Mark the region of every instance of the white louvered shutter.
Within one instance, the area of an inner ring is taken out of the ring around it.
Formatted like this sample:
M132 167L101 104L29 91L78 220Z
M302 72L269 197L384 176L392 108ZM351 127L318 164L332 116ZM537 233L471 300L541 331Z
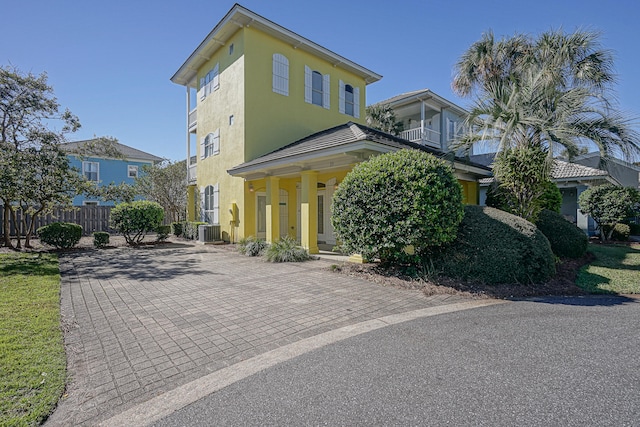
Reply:
M202 139L201 137L200 150L200 158L203 159L204 159L206 155L205 150L205 143L206 139L204 136Z
M305 66L305 102L308 103L312 103L312 70L307 66Z
M217 63L214 68L213 70L213 74L212 83L211 83L213 87L212 91L218 89L220 84L219 79L219 63Z
M353 91L354 99L354 117L359 119L360 115L360 94L359 87L354 87Z
M342 114L346 113L345 112L345 85L343 81L339 79L339 112Z
M213 140L213 144L212 148L213 154L219 154L220 148L220 129L216 129L213 133L212 136Z
M289 86L289 66L288 59L284 55L278 54L274 54L272 62L273 62L272 71L272 88L273 92L283 95L288 96L289 92L288 90Z
M206 220L205 207L205 191L204 187L202 187L200 193L200 220L201 222L205 222Z
M324 76L323 74L323 107L326 109L330 109L330 76L329 74L325 74Z
M213 224L218 225L219 223L219 183L216 183L213 188L213 207L212 205L213 213Z

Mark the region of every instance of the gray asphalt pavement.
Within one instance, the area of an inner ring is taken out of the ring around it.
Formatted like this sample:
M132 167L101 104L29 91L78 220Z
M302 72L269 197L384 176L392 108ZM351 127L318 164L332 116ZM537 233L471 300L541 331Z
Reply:
M551 298L534 301L520 301L422 318L382 328L320 348L247 377L180 410L154 424L158 427L181 426L292 426L315 425L344 426L398 425L507 426L640 426L640 300L611 297L583 297L579 298Z

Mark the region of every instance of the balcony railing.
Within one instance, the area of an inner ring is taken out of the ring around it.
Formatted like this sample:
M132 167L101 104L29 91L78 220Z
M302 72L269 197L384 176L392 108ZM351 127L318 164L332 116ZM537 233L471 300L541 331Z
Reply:
M401 132L400 137L416 143L423 144L440 148L440 132L427 128L414 128Z
M196 174L197 168L197 164L194 160L194 162L190 163L188 169L188 176L187 176L189 185L190 184L194 184L196 181L197 176Z
M197 127L197 108L195 108L189 112L188 117L188 128L190 132L194 131Z

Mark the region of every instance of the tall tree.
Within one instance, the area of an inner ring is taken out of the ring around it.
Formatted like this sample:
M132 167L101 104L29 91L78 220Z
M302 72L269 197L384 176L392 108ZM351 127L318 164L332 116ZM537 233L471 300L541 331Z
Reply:
M394 111L389 104L376 104L366 107L366 121L368 126L381 131L398 136L404 129L403 122L398 122Z
M164 208L166 216L170 217L172 222L183 221L186 217L187 195L186 161L173 162L165 159L163 162L152 166L143 166L141 175L136 179L136 186L138 193L147 199L158 203Z
M537 170L543 170L538 180L548 180L550 172L550 160L563 148L569 156L576 154L589 142L594 144L605 158L614 155L632 156L640 151L640 137L631 127L632 119L613 108L611 89L615 80L612 54L600 46L597 33L578 31L569 35L559 31L549 31L536 38L524 35L518 35L497 41L491 32L485 34L463 54L456 66L456 73L452 86L459 95L473 97L474 103L467 121L469 132L461 137L459 142L464 146L483 141L495 144L498 151L494 173L500 184L510 188L522 187L507 181L517 176L512 169L524 167L529 162L538 162ZM525 163L498 160L510 149L521 149L534 146L539 147L546 152L546 156L520 157ZM523 207L522 212L532 212Z
M13 67L0 67L0 199L4 210L3 233L5 246L12 246L10 235L10 218L13 218L17 229L16 209L22 209L25 214L30 213L32 221L39 214L47 211L57 204L68 202L70 193L76 192L76 182L66 157L59 151L59 144L64 142L65 135L80 128L79 120L67 110L62 111L53 93L53 89L48 85L46 72L36 76L30 73L24 74ZM57 122L62 124L61 130L52 130L48 127L53 125ZM26 231L29 237L33 227L30 223ZM20 246L20 236L18 236L18 246Z

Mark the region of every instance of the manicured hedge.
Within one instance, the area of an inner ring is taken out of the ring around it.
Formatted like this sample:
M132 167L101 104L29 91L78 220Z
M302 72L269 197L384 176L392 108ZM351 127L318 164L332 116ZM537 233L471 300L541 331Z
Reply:
M69 223L57 222L39 228L36 230L41 242L55 247L59 249L65 249L74 247L78 244L82 236L82 226L77 224Z
M553 253L560 258L579 258L585 255L588 243L588 237L582 230L572 223L566 220L563 216L558 213L544 209L540 214L536 225L541 232L546 236L550 243Z
M508 283L542 283L548 281L555 273L555 259L548 240L535 225L521 218L495 208L475 206L465 206L464 210L465 214L459 228L457 239L451 244L431 254L431 261L436 271L446 276L491 284Z

